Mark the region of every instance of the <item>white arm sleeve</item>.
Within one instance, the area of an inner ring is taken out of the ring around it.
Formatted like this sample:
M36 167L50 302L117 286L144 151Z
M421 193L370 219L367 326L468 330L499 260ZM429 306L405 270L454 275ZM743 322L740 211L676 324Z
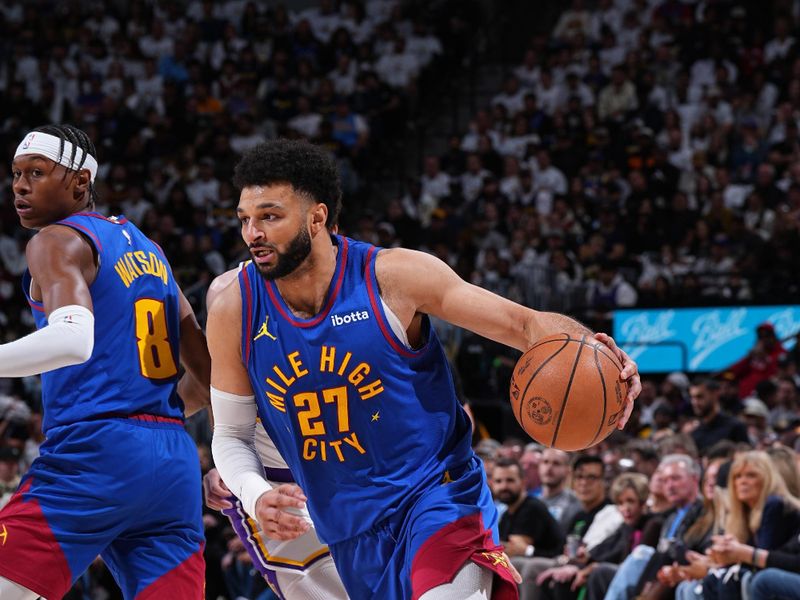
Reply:
M259 497L272 488L265 478L263 467L255 446L254 440L257 412L254 396L240 396L221 391L211 387L210 395L214 421L212 452L215 463L222 479L235 496L240 499L245 510L251 517L256 518L255 507Z
M88 308L77 305L69 305L56 309L50 313L47 326L19 339L0 346L0 377L25 377L85 362L91 357L94 344L94 315Z

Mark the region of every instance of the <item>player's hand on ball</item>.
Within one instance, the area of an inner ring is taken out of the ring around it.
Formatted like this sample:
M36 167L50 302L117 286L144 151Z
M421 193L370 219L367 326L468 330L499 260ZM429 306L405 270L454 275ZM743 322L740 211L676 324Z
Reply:
M611 350L620 361L623 366L623 370L620 374L620 378L628 383L628 391L625 410L623 416L618 422L618 429L623 429L629 419L633 409L634 401L641 392L641 382L637 363L627 355L627 353L617 346L613 338L605 333L595 333L594 338L609 347Z
M210 508L216 510L220 510L232 508L232 503L226 499L232 495L230 491L221 479L217 469L212 469L203 477L203 490L206 505Z
M299 486L292 484L283 484L261 495L258 499L256 505L256 517L264 533L268 538L280 540L289 540L294 539L307 532L310 526L306 519L289 511L293 509L302 509L305 505L306 498Z

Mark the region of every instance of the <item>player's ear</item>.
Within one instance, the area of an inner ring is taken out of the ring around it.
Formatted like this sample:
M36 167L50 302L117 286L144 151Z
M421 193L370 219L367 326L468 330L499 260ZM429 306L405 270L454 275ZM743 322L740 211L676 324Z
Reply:
M89 193L89 187L91 183L91 177L90 173L87 169L83 169L76 172L73 177L73 196L75 200L82 198L84 195Z
M327 206L323 203L317 203L314 207L311 213L311 234L315 235L320 231L325 229L326 227L328 212Z

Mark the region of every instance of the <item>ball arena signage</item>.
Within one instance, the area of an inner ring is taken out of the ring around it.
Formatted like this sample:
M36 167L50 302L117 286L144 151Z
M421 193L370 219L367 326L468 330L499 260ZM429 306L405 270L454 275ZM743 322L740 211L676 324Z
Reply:
M709 372L724 369L747 354L756 341L756 329L759 324L769 321L775 328L777 337L782 340L795 335L800 329L800 306L752 306L673 309L619 310L614 312L613 336L629 355L637 361L641 372L666 372L678 370L693 372ZM783 342L787 349L792 347L794 340Z

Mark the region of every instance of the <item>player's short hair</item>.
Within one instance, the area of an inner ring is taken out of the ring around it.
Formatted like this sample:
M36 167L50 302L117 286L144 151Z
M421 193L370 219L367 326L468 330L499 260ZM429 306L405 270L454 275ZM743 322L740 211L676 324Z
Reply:
M75 170L78 171L83 168L87 155L91 155L97 161L97 152L95 146L87 134L77 127L67 124L56 125L55 124L37 127L32 131L48 134L59 138L61 142L58 159L62 159L65 149L64 142L68 142L72 144L72 149L70 158L71 164L75 164L77 149L80 148L83 152ZM96 204L98 198L94 182L89 182L89 199L92 206Z
M233 184L239 190L252 186L286 183L315 202L324 203L328 209L326 225L330 230L338 221L342 195L337 166L330 154L321 147L302 140L276 139L259 144L244 153L234 170Z

